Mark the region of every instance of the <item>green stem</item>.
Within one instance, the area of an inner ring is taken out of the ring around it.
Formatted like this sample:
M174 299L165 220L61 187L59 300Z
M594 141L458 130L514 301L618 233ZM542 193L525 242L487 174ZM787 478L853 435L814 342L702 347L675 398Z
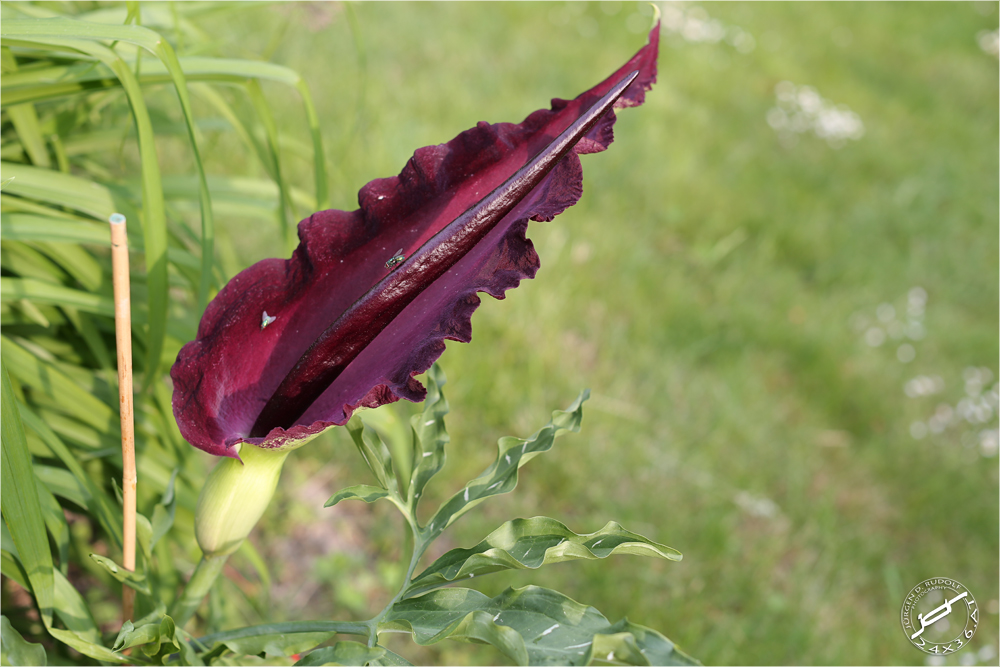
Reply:
M181 596L176 600L171 610L171 616L178 627L184 627L194 614L209 591L223 568L228 558L228 554L211 557L203 557L195 569Z
M411 529L413 545L409 565L399 590L395 595L375 617L366 622L369 629L368 647L372 648L378 643L378 626L392 608L402 597L412 579L416 566L433 538L427 539L423 532L418 526L413 516L407 510L404 514Z
M209 650L218 643L230 640L273 634L287 634L309 632L336 632L340 634L369 635L368 624L357 622L299 621L295 622L268 624L241 628L234 630L226 631L204 636L193 640L200 645L199 651Z

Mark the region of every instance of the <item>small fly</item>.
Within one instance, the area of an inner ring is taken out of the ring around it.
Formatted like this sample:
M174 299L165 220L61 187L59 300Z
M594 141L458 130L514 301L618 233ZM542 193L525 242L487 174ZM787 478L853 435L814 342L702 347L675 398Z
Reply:
M406 260L406 256L402 254L402 249L398 249L394 254L385 264L386 268L391 270Z
M269 316L266 311L263 311L262 316L260 327L261 330L264 330L265 328L276 320L276 316Z

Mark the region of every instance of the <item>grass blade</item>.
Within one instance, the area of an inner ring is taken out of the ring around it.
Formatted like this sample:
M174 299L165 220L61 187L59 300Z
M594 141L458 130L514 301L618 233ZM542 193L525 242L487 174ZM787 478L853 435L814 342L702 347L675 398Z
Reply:
M17 549L20 561L29 579L33 593L43 618L47 626L51 624L53 603L53 565L31 460L27 447L23 425L16 401L13 387L5 364L0 364L2 376L2 394L0 398L0 449L2 453L2 486L5 491L3 495L2 513Z

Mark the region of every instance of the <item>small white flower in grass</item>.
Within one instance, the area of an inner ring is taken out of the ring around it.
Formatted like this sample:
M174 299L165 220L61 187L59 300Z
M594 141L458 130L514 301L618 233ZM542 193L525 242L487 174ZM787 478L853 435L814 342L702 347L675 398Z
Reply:
M896 315L894 306L888 303L882 303L877 308L876 313L879 320L883 322L887 323L895 319L895 315Z
M995 30L991 31L985 30L977 33L976 38L981 49L985 52L996 57L1000 58L1000 30Z
M897 350L897 359L902 363L908 363L914 360L916 353L915 348L909 344L902 344Z
M925 336L924 328L921 322L917 321L910 321L906 326L906 335L912 340L920 340Z
M886 334L882 328L873 326L867 330L864 337L867 344L872 347L879 347L886 341Z
M849 140L859 140L864 134L864 126L859 115L843 104L835 105L822 97L815 89L809 86L798 86L786 80L776 85L775 92L777 106L768 111L766 118L769 125L778 132L783 144L790 145L795 135L811 131L818 137L826 140L831 147L840 148Z

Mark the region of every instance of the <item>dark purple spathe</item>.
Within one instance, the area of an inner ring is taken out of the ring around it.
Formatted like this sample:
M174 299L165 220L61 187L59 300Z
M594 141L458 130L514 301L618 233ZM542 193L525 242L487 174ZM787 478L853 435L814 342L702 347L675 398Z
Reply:
M525 234L528 220L549 220L578 201L583 188L579 154L604 151L613 139L614 110L602 115L603 107L621 108L641 104L655 77L659 26L650 33L650 42L608 79L571 101L553 100L552 109L533 112L521 125L481 123L446 144L419 149L398 177L374 180L359 191L359 211L320 211L299 224L300 244L290 260L267 259L235 276L209 305L199 327L198 337L182 349L170 374L174 382L174 412L183 436L195 446L216 455L235 456L231 446L243 441L269 448L287 447L334 424L344 424L358 406L374 407L403 398L420 402L426 390L412 377L426 370L443 351L445 338L467 342L471 339L471 315L480 302L477 292L486 292L497 298L537 272L538 258ZM391 271L385 265L399 247L408 260ZM263 312L275 318L262 328Z

